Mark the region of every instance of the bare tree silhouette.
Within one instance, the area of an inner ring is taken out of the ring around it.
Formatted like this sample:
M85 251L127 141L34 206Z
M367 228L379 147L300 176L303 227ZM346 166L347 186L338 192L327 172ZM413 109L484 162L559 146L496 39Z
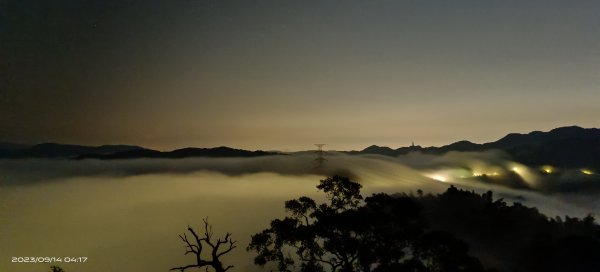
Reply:
M201 238L189 225L187 230L192 234L193 240L191 241L185 233L179 236L185 244L186 250L185 255L190 254L195 254L195 263L179 267L171 268L170 271L178 270L181 271L185 271L186 269L206 267L206 272L210 266L217 272L224 272L234 267L231 265L225 267L219 258L236 248L236 241L232 240L230 232L226 234L223 239L219 238L214 242L213 237L212 227L208 222L208 218L203 218L204 226L204 232ZM210 251L210 257L204 260L201 253L206 246ZM225 246L222 249L221 246Z

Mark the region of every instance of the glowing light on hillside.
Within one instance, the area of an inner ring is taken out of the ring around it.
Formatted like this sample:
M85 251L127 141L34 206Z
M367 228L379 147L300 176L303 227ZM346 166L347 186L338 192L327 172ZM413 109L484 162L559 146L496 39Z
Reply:
M439 175L434 175L432 178L435 180L442 181L440 182L445 182L446 180L447 179L443 176Z
M542 169L543 172L547 174L551 174L551 173L555 172L555 169L551 166L543 166Z
M581 172L586 175L591 175L594 173L591 171L586 169L582 169Z
M539 170L534 171L525 165L516 163L512 163L508 165L507 165L506 169L510 169L511 173L513 173L517 175L524 181L525 181L526 185L531 188L536 188L540 186L541 185L539 181L540 177L538 176L539 172Z
M444 182L448 181L447 180L447 176L446 176L438 173L434 173L434 174L425 175L428 177L437 181Z

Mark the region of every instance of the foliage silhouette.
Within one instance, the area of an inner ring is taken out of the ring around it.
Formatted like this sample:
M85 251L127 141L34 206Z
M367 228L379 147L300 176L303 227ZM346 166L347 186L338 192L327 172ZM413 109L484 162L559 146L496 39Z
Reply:
M50 268L50 272L65 272L65 270L58 266L51 266Z
M413 198L424 207L424 214L429 224L429 229L449 232L470 245L475 255L487 266L494 267L501 271L535 272L540 271L600 271L600 226L594 223L594 219L590 214L582 219L567 217L548 218L535 208L527 207L519 203L508 204L502 199L494 200L491 190L483 194L461 190L451 186L445 193L438 195L424 195Z
M320 181L317 187L327 195L329 203L318 204L308 197L287 201L284 206L290 215L282 219L272 220L270 228L252 236L248 250L258 252L254 262L260 266L271 262L277 266L278 271L330 271L334 272L369 271L414 271L418 272L433 271L484 271L481 263L475 258L467 254L469 246L445 232L425 232L426 222L422 212L422 205L407 195L394 197L384 194L377 194L362 200L360 193L361 185L341 176L334 176Z
M416 195L403 193L392 195L380 193L363 199L360 193L361 185L343 177L335 176L320 181L317 187L327 195L328 203L319 204L307 197L286 201L285 208L288 214L285 218L272 220L269 228L253 236L247 250L256 252L255 263L259 265L274 265L277 271L326 271L339 272L362 271L386 272L390 271L439 272L513 271L517 272L600 271L600 228L590 214L582 219L567 217L548 218L537 210L518 203L509 204L502 199L495 200L492 191L480 194L450 186L446 192L437 195L425 194L419 189Z
M189 225L187 230L191 233L193 239L191 242L185 233L179 236L185 244L186 250L185 255L189 254L193 254L195 259L195 263L170 269L171 271L175 270L184 271L187 269L196 268L201 268L205 267L207 272L209 267L211 267L217 272L224 272L232 268L232 265L226 266L221 262L220 257L230 252L236 248L236 241L232 240L230 232L226 234L223 239L219 238L215 241L213 237L212 227L206 218L203 219L204 225L204 233L200 237ZM202 252L205 247L208 247L210 258L206 259L203 259ZM226 248L219 248L223 245Z

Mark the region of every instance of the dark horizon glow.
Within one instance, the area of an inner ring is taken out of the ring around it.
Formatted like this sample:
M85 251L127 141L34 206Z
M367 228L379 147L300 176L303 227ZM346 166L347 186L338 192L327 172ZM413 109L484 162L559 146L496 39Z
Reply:
M313 143L327 143L326 149L346 150L360 149L373 144L395 147L408 146L412 142L424 146L443 145L462 140L480 143L494 141L511 132L545 131L562 126L600 127L600 90L600 1L386 1L294 2L286 1L41 1L0 1L0 140L30 143L55 142L91 145L112 144L133 144L164 150L190 146L207 147L223 145L246 149L281 150L311 150Z

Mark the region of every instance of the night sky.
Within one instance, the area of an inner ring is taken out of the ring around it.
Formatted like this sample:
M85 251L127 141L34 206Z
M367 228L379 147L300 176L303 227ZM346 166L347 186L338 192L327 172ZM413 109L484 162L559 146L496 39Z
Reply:
M360 149L372 144L396 147L410 144L441 145L464 139L479 142L494 141L507 133L549 129L566 125L600 128L600 1L505 0L499 1L172 1L53 1L0 0L0 140L25 143L54 142L85 144L136 144L161 150L189 146L207 147L223 145L251 149L301 150L313 148L312 143L327 143L328 148L341 150Z

